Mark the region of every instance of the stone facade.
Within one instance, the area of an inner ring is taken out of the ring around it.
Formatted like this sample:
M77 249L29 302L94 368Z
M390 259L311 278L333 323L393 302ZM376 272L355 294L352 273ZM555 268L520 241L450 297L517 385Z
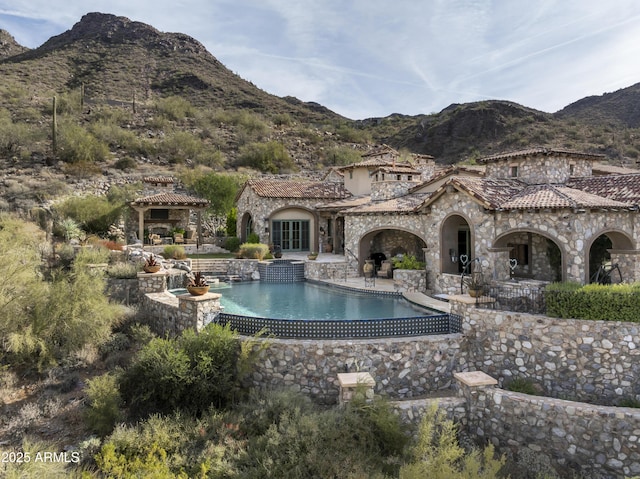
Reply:
M507 161L487 161L486 175L495 178L515 178L529 184L560 184L564 183L574 176L590 176L592 172L592 161L573 157L568 155L541 156L537 154L524 155L526 156L512 158Z
M160 337L168 336L175 337L188 328L199 331L211 322L215 320L220 310L220 294L214 293L207 293L201 296L193 296L186 294L176 296L168 292L147 293L143 297L142 305L149 321L150 328Z
M394 288L396 291L409 292L425 292L427 288L426 279L426 275L424 270L409 270L397 269L393 271Z

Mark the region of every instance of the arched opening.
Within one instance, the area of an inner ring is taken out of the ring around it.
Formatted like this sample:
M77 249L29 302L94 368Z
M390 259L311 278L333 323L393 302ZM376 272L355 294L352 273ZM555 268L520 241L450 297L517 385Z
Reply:
M504 261L509 261L509 267L513 267L513 276L517 278L532 279L551 282L563 281L564 263L562 250L554 240L535 231L526 230L507 233L496 240L494 246L500 248L509 247L509 258Z
M445 273L458 274L462 272L464 265L474 259L474 248L473 244L472 231L469 224L465 218L459 215L455 214L448 217L443 223L441 231L441 271Z
M313 212L302 208L291 207L272 212L270 217L271 227L271 241L275 247L279 247L282 252L318 251L318 242L317 219Z
M414 256L419 261L424 261L424 254L423 250L426 246L426 242L419 236L411 232L398 229L383 229L369 232L362 237L359 244L359 266L361 271L364 261L370 259L374 261L376 267L379 269L384 261L400 255L407 255Z
M587 282L603 282L607 283L612 282L618 282L624 280L623 275L628 272L623 273L619 270L614 274L611 267L615 267L611 252L615 250L633 250L633 245L631 239L623 233L615 231L610 231L602 233L594 239L589 248L587 256Z
M246 242L249 236L253 231L253 220L250 213L247 212L243 214L240 227L240 231L237 233L240 233L240 239L242 243Z

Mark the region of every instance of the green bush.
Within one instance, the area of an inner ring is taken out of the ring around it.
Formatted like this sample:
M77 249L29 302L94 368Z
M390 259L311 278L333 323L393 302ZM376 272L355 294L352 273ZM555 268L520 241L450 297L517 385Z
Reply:
M554 283L546 287L545 298L548 316L564 318L573 318L597 320L640 322L640 318L637 313L640 309L640 283L607 285L593 284L582 286L576 283Z
M97 246L95 247L83 247L78 250L74 260L74 264L80 266L85 266L88 264L98 264L109 263L111 254L109 249L101 246Z
M421 270L425 268L425 263L418 261L415 256L411 255L402 255L401 258L392 258L393 265L395 269L417 270Z
M240 245L238 255L243 258L251 259L255 259L262 260L269 251L269 246L265 244L259 243L244 243Z
M85 419L90 429L101 436L105 436L111 432L116 424L122 419L122 413L120 407L122 402L119 390L117 377L114 374L108 373L90 380L89 379L86 391L87 395L88 405L85 415Z
M115 223L123 211L124 203L110 201L107 197L88 195L86 196L70 197L62 202L54 205L54 209L57 215L62 218L72 218L85 232L106 236L111 225Z
M193 106L184 98L177 96L171 96L164 98L159 98L156 102L156 108L159 113L171 120L181 120L185 118L194 116L195 110Z
M70 163L91 163L103 161L109 158L109 150L106 144L98 139L87 130L79 126L69 123L61 126L59 130L59 139L58 156L64 161Z
M531 395L539 395L539 391L536 386L532 380L518 377L514 379L507 384L507 389L511 391L518 392Z
M234 253L239 251L240 245L240 240L238 237L232 236L233 237L229 237L225 240L224 247L227 250Z
M240 149L237 162L238 166L243 166L255 169L265 173L279 173L298 169L283 144L275 141L270 141L266 143L252 143L244 146Z
M194 413L201 413L212 405L220 407L225 405L236 392L238 373L238 364L241 352L237 336L229 327L211 324L197 334L193 330L186 331L179 339L154 339L141 349L121 378L120 389L124 400L133 415L140 417L155 413L168 413L178 410L184 410Z
M260 238L258 234L254 232L253 232L249 234L247 238L247 243L256 244L260 243Z
M181 260L187 258L184 246L180 245L174 245L168 245L164 247L163 252L163 256L168 259Z
M141 263L137 264L130 262L118 262L108 266L107 270L107 274L110 278L121 279L135 279L138 272L142 271Z

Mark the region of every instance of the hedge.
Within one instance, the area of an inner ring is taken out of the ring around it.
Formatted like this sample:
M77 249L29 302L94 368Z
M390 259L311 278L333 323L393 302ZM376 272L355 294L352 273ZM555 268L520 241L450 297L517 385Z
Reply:
M608 285L592 284L582 286L577 283L554 283L546 287L545 295L547 315L562 318L635 322L640 322L640 283Z

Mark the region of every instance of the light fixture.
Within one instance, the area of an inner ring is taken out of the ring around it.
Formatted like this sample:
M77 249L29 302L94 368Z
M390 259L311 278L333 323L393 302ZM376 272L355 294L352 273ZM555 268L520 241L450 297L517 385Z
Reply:
M457 263L458 259L456 250L454 249L450 249L449 252L450 258L452 263Z

